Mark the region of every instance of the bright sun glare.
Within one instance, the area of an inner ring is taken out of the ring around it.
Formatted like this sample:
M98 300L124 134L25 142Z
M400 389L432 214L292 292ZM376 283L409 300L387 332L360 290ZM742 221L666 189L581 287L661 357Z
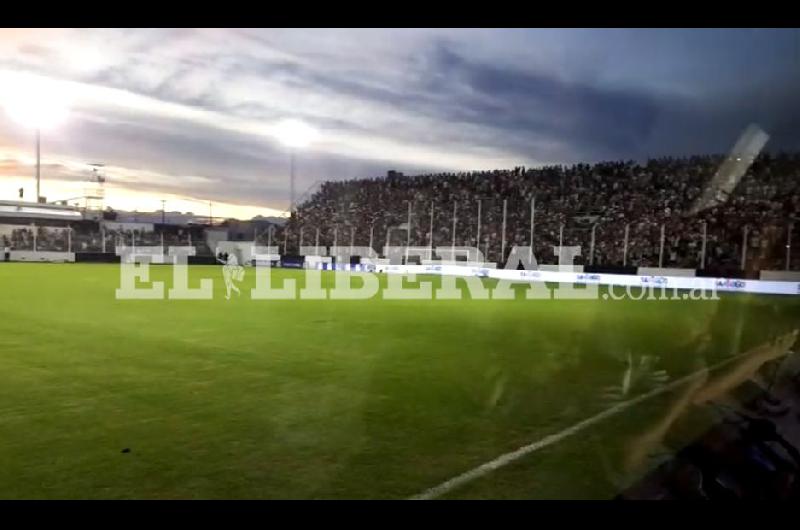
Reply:
M289 147L296 148L304 148L311 144L318 136L318 132L307 124L301 121L293 119L288 119L281 122L276 126L274 134L280 142Z
M65 120L68 114L69 98L63 87L54 82L42 77L25 74L14 74L3 72L0 76L0 103L10 117L15 121L28 128L47 130L57 126Z

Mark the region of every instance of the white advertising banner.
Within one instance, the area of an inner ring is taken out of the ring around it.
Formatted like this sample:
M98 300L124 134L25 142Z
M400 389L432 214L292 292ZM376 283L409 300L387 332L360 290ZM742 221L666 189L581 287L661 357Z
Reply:
M796 295L800 294L800 282L773 281L681 276L646 276L538 270L513 270L445 265L387 265L377 268L378 272L393 274L434 274L460 276L476 276L502 280L563 283L594 284L612 286L693 290L714 290L728 292L745 292L750 293Z

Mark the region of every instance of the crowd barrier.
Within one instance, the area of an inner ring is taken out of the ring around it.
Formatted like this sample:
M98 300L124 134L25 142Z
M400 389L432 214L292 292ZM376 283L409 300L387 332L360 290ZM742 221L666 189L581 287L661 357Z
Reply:
M374 272L377 270L376 265L369 263L360 263L356 264L350 263L320 262L316 264L316 269L321 270L353 271L354 272Z
M160 246L138 246L134 248L132 247L117 247L116 251L118 254L125 249L133 251L142 255L149 255L151 264L170 264L174 262L171 256L163 254L164 248Z
M282 255L280 261L280 266L283 268L291 268L300 269L304 268L305 260L304 256L296 255Z
M740 270L734 267L718 268L720 267L712 269L697 269L696 275L700 277L721 277L730 278L745 279L749 276L752 276L752 273ZM758 279L757 277L752 279Z
M89 252L76 252L74 261L81 263L120 263L121 260L119 255L115 253ZM172 264L173 260L171 256L161 254L161 247L152 247L159 250L150 254L143 251L144 247L137 247L137 253L150 255L150 264ZM216 258L212 256L188 256L188 264L199 265L211 265L217 263Z
M188 256L188 265L212 265L219 264L215 256Z
M75 252L75 261L81 263L120 263L120 256L113 253L105 252L107 253L99 252Z
M594 265L585 265L583 272L588 273L609 274L632 275L637 275L637 267L633 266L616 266Z

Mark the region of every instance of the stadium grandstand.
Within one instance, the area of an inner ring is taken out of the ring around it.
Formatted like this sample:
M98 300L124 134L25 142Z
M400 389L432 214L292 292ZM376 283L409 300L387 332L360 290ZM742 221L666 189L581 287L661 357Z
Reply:
M320 247L368 246L380 255L385 245L421 247L472 246L482 251L486 262L503 266L513 246L533 245L538 264L551 265L559 262L553 246L580 246L582 250L574 264L607 272L624 272L635 268L696 269L700 275L757 278L761 271L800 271L800 230L793 229L800 212L800 153L760 154L726 202L695 213L691 209L725 159L722 155L651 159L643 163L625 161L532 168L407 176L391 170L386 177L323 182L310 197L300 203L284 225L274 219L216 219L188 214L100 211L74 206L0 201L0 239L11 252L11 259L37 259L30 252L73 252L76 260L114 260L116 246L146 247L195 246L199 262L214 258L210 240L248 242L262 246L276 246L282 255L300 255L303 243Z
M8 250L8 261L89 261L114 262L119 260L116 251L117 247L161 247L166 251L171 246L190 246L195 248L194 263L214 263L214 255L209 246L209 239L240 241L245 239L253 241L256 235L274 224L274 220L254 219L248 222L231 219L215 219L190 213L170 212L130 212L94 209L60 204L34 203L18 201L0 201L0 246Z
M287 244L286 253L296 254L304 236L307 245L318 239L320 246L346 245L351 241L380 250L384 244L420 246L477 246L489 262L504 264L512 247L533 244L538 263L557 264L553 246L581 246L582 254L575 263L600 267L654 267L698 269L714 276L756 276L760 270L800 270L800 232L792 228L800 212L800 154L759 155L727 202L693 214L691 208L725 159L722 155L651 159L644 163L626 161L535 168L407 176L391 171L386 177L324 183L309 200L299 205L286 226L280 229L274 241ZM410 223L410 234L405 233L405 223Z

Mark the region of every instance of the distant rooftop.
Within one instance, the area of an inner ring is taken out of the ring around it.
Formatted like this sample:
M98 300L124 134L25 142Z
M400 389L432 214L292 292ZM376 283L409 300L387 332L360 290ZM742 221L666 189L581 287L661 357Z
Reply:
M40 219L80 220L84 217L77 207L19 201L0 201L0 218L6 217Z

